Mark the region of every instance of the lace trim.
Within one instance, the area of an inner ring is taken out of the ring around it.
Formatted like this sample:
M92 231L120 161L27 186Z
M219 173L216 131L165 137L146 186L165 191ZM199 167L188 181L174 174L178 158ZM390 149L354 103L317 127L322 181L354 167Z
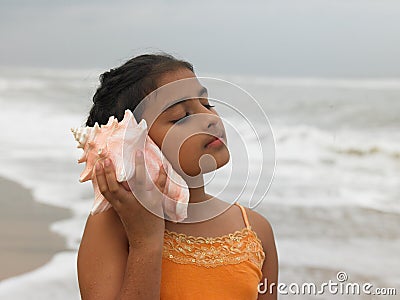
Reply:
M193 264L206 267L213 267L230 264L236 264L248 260L253 263L261 270L265 258L265 254L263 250L261 241L257 236L256 232L250 226L222 236L212 237L193 236L175 232L165 229L163 251L163 257L177 263L186 264Z

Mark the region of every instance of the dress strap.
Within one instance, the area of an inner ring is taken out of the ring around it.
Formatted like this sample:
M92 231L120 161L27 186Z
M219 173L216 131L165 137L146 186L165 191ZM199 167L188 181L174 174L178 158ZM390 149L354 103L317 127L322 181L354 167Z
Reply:
M234 203L238 206L239 206L242 212L242 215L246 226L249 230L250 227L246 211L245 211L244 207L237 202Z

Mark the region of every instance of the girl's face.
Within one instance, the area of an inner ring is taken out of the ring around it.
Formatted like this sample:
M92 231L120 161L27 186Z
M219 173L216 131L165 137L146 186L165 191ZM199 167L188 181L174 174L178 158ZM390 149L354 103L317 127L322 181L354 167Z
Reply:
M188 69L183 68L163 74L158 83L159 89L150 95L150 98L145 100L142 117L146 120L149 128L149 135L161 150L173 167L184 179L197 176L212 171L221 167L229 161L230 155L226 144L227 140L223 123L215 109L209 106L207 91L200 83L193 72ZM217 136L222 142L215 142L208 146ZM187 100L177 100L183 98Z

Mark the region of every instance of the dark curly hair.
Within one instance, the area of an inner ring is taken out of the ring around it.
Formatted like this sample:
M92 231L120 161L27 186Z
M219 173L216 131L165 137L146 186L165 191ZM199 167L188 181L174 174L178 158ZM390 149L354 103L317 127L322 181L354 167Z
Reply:
M162 52L161 53L140 55L132 58L119 67L111 69L100 75L100 85L97 89L93 97L93 104L91 108L85 125L93 127L96 121L100 125L107 123L110 116L115 116L120 121L122 120L126 109L130 109L133 113L137 105L150 93L158 88L157 81L164 73L177 70L182 68L186 68L194 72L193 65L186 61L177 59L169 54ZM139 122L139 116L135 114L136 121Z

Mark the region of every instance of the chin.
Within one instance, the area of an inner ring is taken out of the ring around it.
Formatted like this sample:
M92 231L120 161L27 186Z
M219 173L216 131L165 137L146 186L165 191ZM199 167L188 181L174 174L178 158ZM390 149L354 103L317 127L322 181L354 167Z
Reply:
M230 158L230 154L228 150L227 149L223 151L224 153L221 158L220 157L217 161L217 169L222 167L226 165L229 162Z
M223 147L222 149L204 154L204 153L199 157L190 159L190 160L186 159L181 161L181 165L182 169L179 173L182 177L187 176L193 177L208 173L216 170L222 167L228 163L230 159L230 155L229 151L227 147ZM183 170L184 174L181 174Z
M214 160L208 164L203 165L201 170L198 170L199 173L200 171L203 175L204 174L214 171L222 167L228 163L230 159L230 154L227 148L226 147L220 151L216 152L218 153L208 154L213 156ZM215 161L216 163L216 168L215 165Z

